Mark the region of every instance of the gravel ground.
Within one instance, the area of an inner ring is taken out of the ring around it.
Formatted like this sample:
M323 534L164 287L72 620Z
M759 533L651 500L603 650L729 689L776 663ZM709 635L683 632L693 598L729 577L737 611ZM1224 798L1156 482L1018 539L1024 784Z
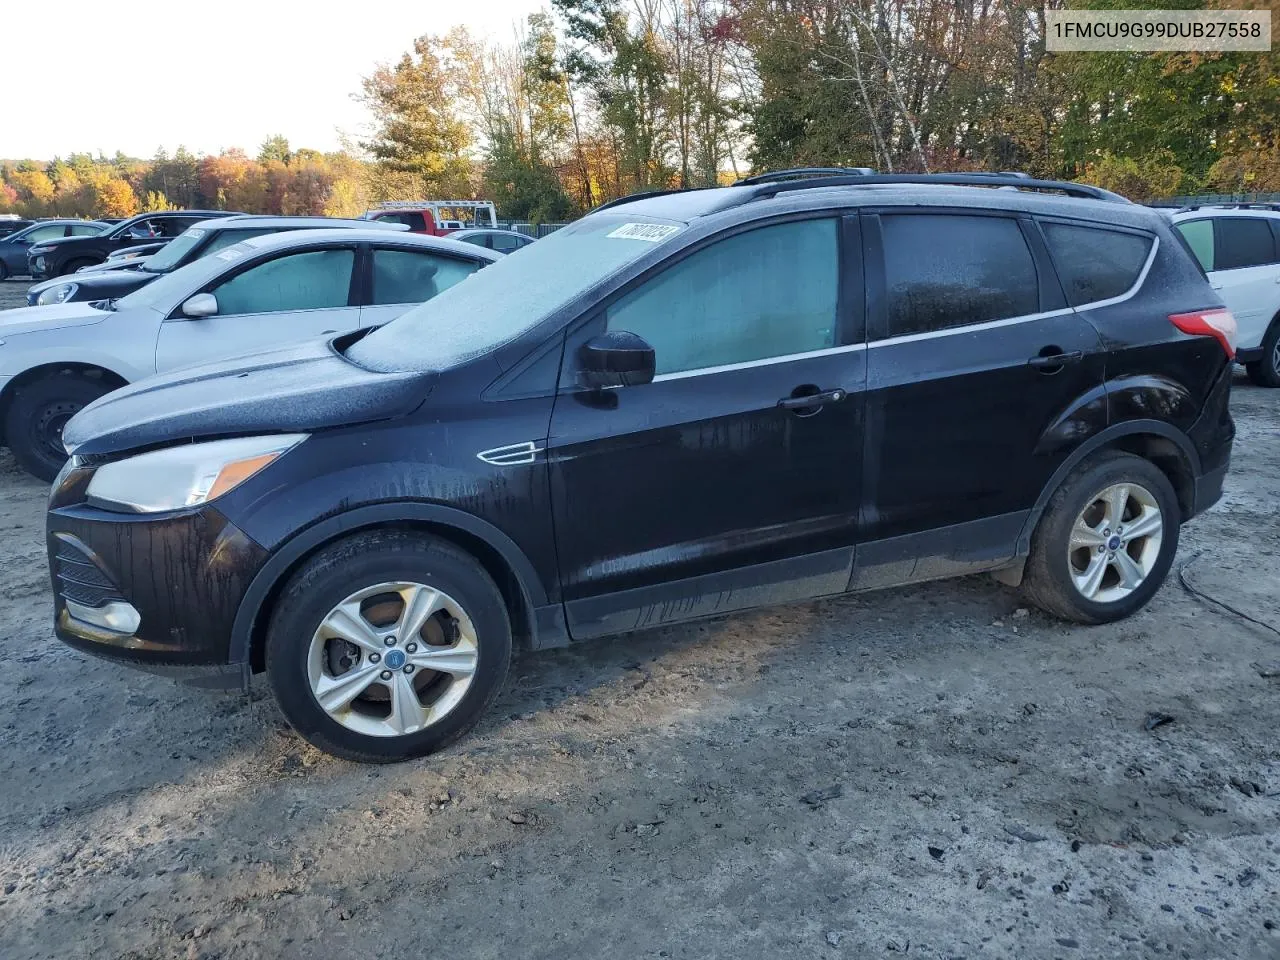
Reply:
M35 281L28 278L17 279L11 279L0 281L0 310L17 307L26 306L26 293L28 289Z
M604 957L1143 957L1280 957L1280 637L1196 600L1172 579L1142 614L1099 629L1070 627L1024 608L1015 593L980 577L778 609L521 658L494 710L471 737L437 757L385 769L327 759L292 735L259 679L249 696L197 692L82 656L54 641L41 526L46 489L0 460L0 952L3 959L53 958ZM1240 429L1225 501L1185 529L1179 562L1197 587L1279 626L1280 394L1239 384L1233 401ZM1148 732L1143 718L1155 711L1175 719Z

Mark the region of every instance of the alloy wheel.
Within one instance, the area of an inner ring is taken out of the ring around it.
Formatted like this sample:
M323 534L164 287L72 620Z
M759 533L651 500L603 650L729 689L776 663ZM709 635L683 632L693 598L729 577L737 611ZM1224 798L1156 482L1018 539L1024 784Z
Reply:
M461 605L450 596L424 583L384 582L355 591L329 611L313 635L308 652L308 676L315 701L333 719L350 730L364 735L392 737L415 733L443 719L458 705L470 686L478 664L478 645L473 623Z
M1078 516L1072 528L1067 550L1070 575L1075 588L1084 598L1097 603L1109 603L1123 599L1139 587L1152 572L1160 555L1164 526L1163 517L1156 497L1143 486L1129 481L1108 486L1092 497Z

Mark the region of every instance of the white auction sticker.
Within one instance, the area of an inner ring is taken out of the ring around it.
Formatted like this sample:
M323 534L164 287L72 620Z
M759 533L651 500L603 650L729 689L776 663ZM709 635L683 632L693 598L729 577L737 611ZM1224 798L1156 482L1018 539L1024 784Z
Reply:
M642 223L627 223L615 229L606 235L607 238L640 240L655 243L659 243L679 231L680 227L669 225Z

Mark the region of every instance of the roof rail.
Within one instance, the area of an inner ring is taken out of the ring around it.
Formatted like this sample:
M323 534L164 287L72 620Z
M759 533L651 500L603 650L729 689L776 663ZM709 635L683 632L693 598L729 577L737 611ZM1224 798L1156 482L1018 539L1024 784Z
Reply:
M650 198L715 188L702 187L700 188L681 188L644 191L613 199L593 208L588 212L593 214L605 210L633 202Z
M1068 196L1126 203L1131 202L1123 196L1092 185L1053 180L1041 180L1018 173L940 173L936 174L885 174L817 177L810 179L778 183L759 184L755 192L755 198L767 198L783 192L837 186L855 186L889 184L924 184L990 186L1006 186L1022 189L1062 192Z
M1186 205L1179 208L1178 212L1193 211L1204 208L1231 209L1257 209L1271 211L1280 211L1280 202L1252 201L1250 202L1208 202Z
M804 167L768 172L740 179L735 182L734 186L781 182L804 178L831 176L864 176L876 174L875 168L867 167Z

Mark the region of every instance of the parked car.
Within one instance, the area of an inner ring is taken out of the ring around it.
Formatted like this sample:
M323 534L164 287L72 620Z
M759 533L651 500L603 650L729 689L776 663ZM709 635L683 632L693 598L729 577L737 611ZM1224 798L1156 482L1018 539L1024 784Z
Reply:
M12 233L32 225L35 221L29 219L21 218L15 215L0 215L0 237L6 236Z
M471 227L496 228L496 212L493 203L488 201L461 200L423 201L396 201L383 203L363 214L363 219L385 222L403 223L412 232L443 236Z
M41 241L28 249L28 273L37 281L75 272L81 267L103 262L111 252L137 244L171 240L196 223L206 219L237 215L234 211L199 211L186 210L145 213L125 220L99 235Z
M0 419L4 440L21 466L41 478L52 479L67 457L60 438L64 424L81 408L113 389L163 371L217 357L265 350L282 343L384 323L501 256L472 245L375 229L290 230L251 238L191 263L118 300L27 307L0 312Z
M164 247L167 241L162 242L140 243L110 253L102 263L85 266L78 268L76 273L90 272L102 269L113 269L130 268L138 266L143 259L152 255Z
M914 175L751 180L732 187L631 199L588 215L381 327L163 375L112 394L81 411L64 433L72 458L54 484L47 523L58 636L81 649L210 684L234 683L263 668L284 714L313 745L348 758L382 762L425 754L462 736L495 698L506 674L514 638L533 649L777 603L984 570L995 571L1051 613L1086 624L1117 620L1144 606L1170 571L1181 524L1219 499L1234 434L1229 405L1232 318L1162 217L1096 188L1022 178Z
M408 229L399 224L371 224L364 220L320 217L283 217L243 215L199 222L153 255L142 258L133 265L126 263L115 269L84 271L36 284L29 289L27 300L32 306L71 302L85 302L118 298L139 289L159 277L198 259L255 236L298 229L347 228L375 228L402 231Z
M1174 213L1171 218L1235 318L1239 328L1237 358L1255 384L1268 387L1280 387L1280 205L1193 206Z
M466 229L450 234L452 239L475 244L507 254L524 247L534 242L534 238L527 236L516 231L496 229Z
M26 274L28 269L27 262L28 251L33 244L64 238L97 236L110 226L99 221L87 221L76 219L51 219L33 223L6 236L0 237L0 281L16 274Z

